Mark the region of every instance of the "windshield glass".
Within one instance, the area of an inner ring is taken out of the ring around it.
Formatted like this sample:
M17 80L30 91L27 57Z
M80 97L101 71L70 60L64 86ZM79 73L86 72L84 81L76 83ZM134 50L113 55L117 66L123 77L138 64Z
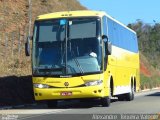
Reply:
M85 74L89 73L100 72L102 68L100 67L102 66L101 53L100 41L98 38L99 32L99 23L100 25L98 18L77 18L72 19L61 19L55 20L37 21L35 24L34 34L33 49L33 75L68 75Z

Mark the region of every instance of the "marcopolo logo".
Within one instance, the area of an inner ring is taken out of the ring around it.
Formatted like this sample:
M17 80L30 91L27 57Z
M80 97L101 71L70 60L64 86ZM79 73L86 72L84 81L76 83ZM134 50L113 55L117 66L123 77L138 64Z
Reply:
M66 82L63 84L67 87L70 85L68 84L70 83Z

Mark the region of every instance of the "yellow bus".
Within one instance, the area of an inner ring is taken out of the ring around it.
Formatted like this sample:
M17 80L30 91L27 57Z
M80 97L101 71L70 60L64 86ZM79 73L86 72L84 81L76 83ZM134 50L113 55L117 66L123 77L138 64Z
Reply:
M134 99L134 93L139 90L140 83L139 74L139 53L137 39L135 32L102 11L97 11L84 10L80 11L73 11L59 12L42 15L38 16L35 22L34 26L34 30L32 46L32 75L34 94L35 100L40 101L47 101L48 107L56 107L58 103L58 100L79 99L90 99L95 98L100 100L102 106L110 106L111 101L111 97L117 96L120 100L124 99L130 101ZM26 43L26 48L29 48L29 42ZM26 49L26 54L29 55L29 49Z

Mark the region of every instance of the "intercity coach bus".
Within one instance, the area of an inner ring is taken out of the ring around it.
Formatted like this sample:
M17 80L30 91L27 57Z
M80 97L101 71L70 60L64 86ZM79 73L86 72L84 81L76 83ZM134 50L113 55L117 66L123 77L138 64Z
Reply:
M118 97L118 99L130 101L134 99L134 93L139 90L140 86L139 71L139 53L136 33L121 23L105 13L106 12L98 11L83 10L81 11L73 11L59 12L42 15L38 16L35 22L34 27L34 31L32 45L32 77L34 94L35 100L40 101L46 101L49 107L56 107L58 103L58 100L81 99L92 99L97 98L100 102L102 106L109 106L111 102L111 97ZM29 40L27 40L26 47L26 55L30 55L29 46Z

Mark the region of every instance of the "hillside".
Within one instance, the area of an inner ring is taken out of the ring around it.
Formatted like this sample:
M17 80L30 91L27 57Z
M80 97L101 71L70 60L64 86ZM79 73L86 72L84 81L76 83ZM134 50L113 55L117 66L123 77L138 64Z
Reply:
M160 24L158 23L157 23L153 25L143 23L142 21L138 21L137 23L129 24L128 27L129 27L135 31L136 31L138 39L139 49L141 53L141 62L147 63L146 66L150 68L152 72L152 74L153 74L159 74L160 68L160 61L159 63L160 57ZM156 73L154 71L154 70L157 71Z
M141 77L141 83L143 89L144 85L146 88L150 88L159 86L160 84L160 61L159 63L160 57L160 25L159 23L155 23L154 25L147 24L142 22L143 21L138 21L137 23L129 24L128 27L129 27L135 31L136 31L138 39L139 48L140 52L140 59Z
M24 44L26 40L28 33L28 8L29 10L28 0L0 0L0 55L0 86L1 90L0 91L0 107L3 106L8 105L12 105L33 103L34 102L32 86L31 73L31 64L30 57L26 57L24 53ZM51 12L67 10L75 10L86 9L86 8L80 5L80 3L75 0L68 0L68 4L66 0L32 0L32 25L37 15L48 13Z
M28 33L29 9L29 5L28 0L0 0L0 51L0 76L16 75L18 76L31 74L30 58L29 57L25 57L24 50L24 44L26 40ZM32 0L32 25L37 15L53 12L69 10L77 10L86 9L85 7L81 6L79 2L75 0L68 0L68 4L66 0Z
M28 0L0 0L0 16L1 14L0 20L1 22L0 31L8 32L6 33L12 32L12 31L17 29L17 27L19 27L21 28L27 25L28 23L28 11L29 5ZM52 12L68 10L75 10L86 9L86 8L82 6L75 0L69 0L69 1L67 4L67 0L32 0L32 21L34 21L34 20L38 15Z

